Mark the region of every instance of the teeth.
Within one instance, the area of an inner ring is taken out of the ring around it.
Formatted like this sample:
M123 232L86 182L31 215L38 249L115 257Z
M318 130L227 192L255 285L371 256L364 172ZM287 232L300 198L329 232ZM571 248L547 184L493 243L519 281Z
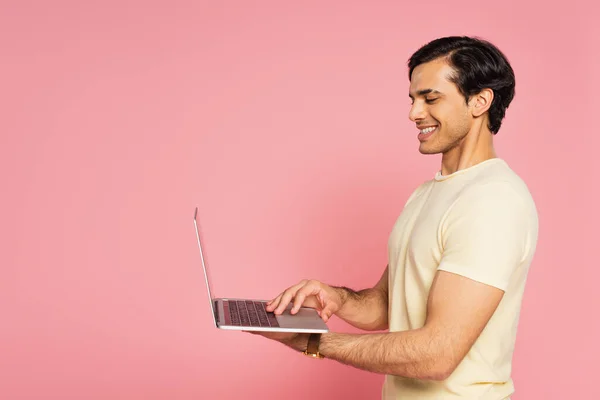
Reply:
M424 129L420 130L421 135L422 134L426 134L431 132L437 127L431 127Z

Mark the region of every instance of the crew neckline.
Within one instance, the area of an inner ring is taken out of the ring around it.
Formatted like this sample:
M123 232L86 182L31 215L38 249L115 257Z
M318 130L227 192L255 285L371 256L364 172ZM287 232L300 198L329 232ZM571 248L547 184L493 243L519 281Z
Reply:
M459 170L451 174L447 175L442 175L441 170L437 171L434 177L435 181L444 181L456 176L469 172L489 164L496 163L500 163L507 164L504 160L498 157L494 157L486 160L467 168Z

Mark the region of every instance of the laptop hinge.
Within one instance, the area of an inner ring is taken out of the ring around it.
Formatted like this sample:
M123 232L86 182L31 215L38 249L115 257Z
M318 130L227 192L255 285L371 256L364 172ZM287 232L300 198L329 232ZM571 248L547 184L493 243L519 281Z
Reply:
M213 309L214 309L215 320L217 323L218 326L220 324L218 308L218 302L219 301L215 300Z

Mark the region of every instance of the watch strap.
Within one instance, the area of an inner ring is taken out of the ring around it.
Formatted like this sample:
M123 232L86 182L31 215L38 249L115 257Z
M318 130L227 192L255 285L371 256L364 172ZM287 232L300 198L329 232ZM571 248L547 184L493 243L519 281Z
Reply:
M304 354L315 358L325 358L319 352L319 347L321 335L320 333L311 333L309 336L308 341L307 348Z

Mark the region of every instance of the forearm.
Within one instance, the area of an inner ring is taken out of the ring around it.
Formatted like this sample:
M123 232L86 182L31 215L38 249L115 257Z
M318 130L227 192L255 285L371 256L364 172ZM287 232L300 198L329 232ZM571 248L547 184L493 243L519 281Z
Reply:
M339 294L342 300L342 306L336 315L348 323L360 329L367 330L383 330L388 328L388 296L386 291L375 288L371 288L363 290L357 292L344 287L333 287Z
M367 334L360 335L352 334L339 334L335 333L325 334L321 336L320 352L326 357L354 367L372 372L421 379L437 379L443 376L446 368L441 361L443 359L435 342L425 330L413 330L404 332Z
M375 373L386 374L418 379L435 380L445 379L450 374L450 363L446 362L449 349L445 349L443 343L436 339L433 333L423 328L404 332L365 334L354 334L328 333L322 334L319 348L319 352L327 358L332 359L344 364ZM308 341L308 333L297 337L293 343L287 343L292 347L303 351Z

